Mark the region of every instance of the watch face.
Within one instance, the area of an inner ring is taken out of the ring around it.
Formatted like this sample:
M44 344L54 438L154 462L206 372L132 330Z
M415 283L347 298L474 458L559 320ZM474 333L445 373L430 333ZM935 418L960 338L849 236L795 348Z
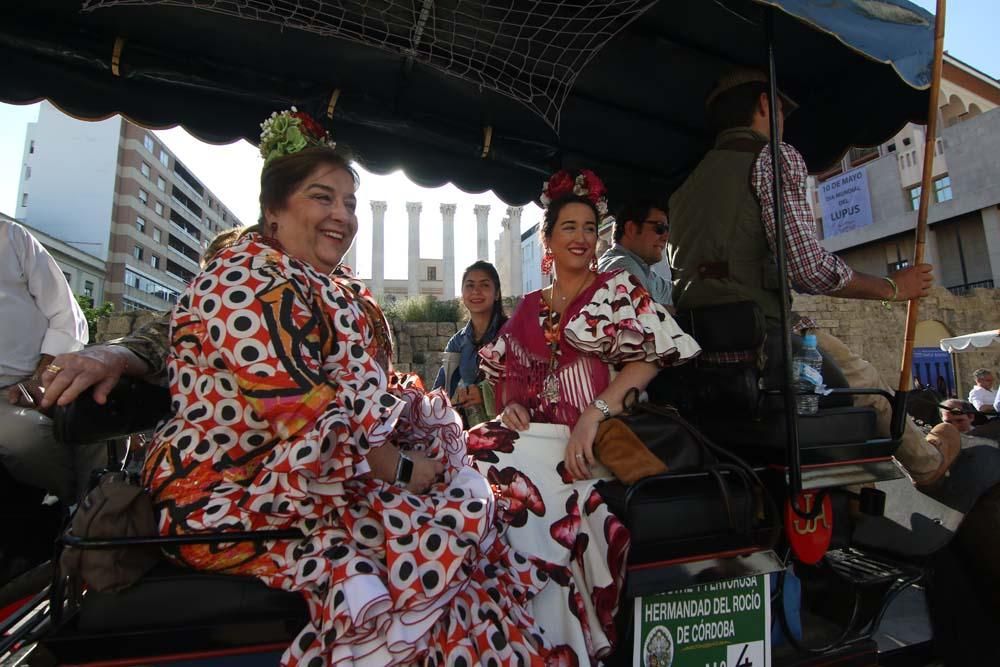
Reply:
M404 455L401 455L400 460L397 481L403 484L409 483L412 477L413 467L413 461Z

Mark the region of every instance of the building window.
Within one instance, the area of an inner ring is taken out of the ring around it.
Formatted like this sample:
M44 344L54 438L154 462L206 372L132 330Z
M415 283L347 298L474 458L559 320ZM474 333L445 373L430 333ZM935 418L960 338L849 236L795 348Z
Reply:
M169 156L165 151L161 149L159 153L159 159L161 163L164 167L169 167Z
M946 175L935 179L933 183L934 187L935 201L939 203L953 199L953 194L950 180L950 176Z
M155 255L151 255L150 259L150 263L153 268L159 268L160 264L160 259L159 257Z
M30 165L26 165L25 170L25 180L29 180L31 177L31 167Z
M912 142L911 138L907 137L904 137L902 141L903 145L906 146L910 146Z
M919 207L919 203L921 192L921 186L915 186L908 189L907 192L909 197L910 205L910 210L916 211Z
M437 279L436 271L436 267L430 266L432 267L427 267L427 281L436 281Z
M94 295L94 283L91 281L84 281L84 296L88 297L92 299Z
M136 227L138 231L143 233L145 232L146 222L143 217L136 217Z
M22 195L21 202L21 206L25 208L28 204L28 193L23 193Z
M155 202L155 211L157 215L163 216L164 210L163 204L159 202Z
M887 147L887 152L895 152L896 150L896 144L894 143L890 143Z
M143 162L141 166L141 172L145 177L149 178L150 176L150 167L147 163Z
M158 177L157 180L157 185L158 189L164 192L165 192L166 186L166 182L162 177Z
M35 142L34 140L30 140L29 145L29 154L33 154L35 151Z
M160 241L161 243L161 230L157 228L154 227L152 231L152 236L154 241L159 243Z
M67 283L68 284L72 283L71 282L71 274L65 271L62 272Z
M141 261L144 255L144 250L140 245L135 245L133 250L133 254L134 258Z
M139 200L145 205L148 205L148 193L144 190L140 189L138 195Z
M153 140L147 132L144 137L144 146L150 153L154 153L154 144Z

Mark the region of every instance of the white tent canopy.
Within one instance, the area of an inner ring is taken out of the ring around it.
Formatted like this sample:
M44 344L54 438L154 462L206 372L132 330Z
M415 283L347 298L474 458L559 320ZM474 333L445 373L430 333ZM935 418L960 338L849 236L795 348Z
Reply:
M971 348L984 348L994 344L1000 344L1000 330L990 330L949 338L942 339L940 342L940 347L943 351L950 352L958 352Z

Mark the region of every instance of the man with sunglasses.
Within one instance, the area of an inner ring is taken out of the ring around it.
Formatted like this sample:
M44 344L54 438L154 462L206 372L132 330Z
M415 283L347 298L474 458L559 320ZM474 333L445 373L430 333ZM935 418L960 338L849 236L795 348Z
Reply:
M973 429L973 422L976 412L976 408L968 402L957 399L949 399L938 404L941 418L943 422L953 425L960 433L967 434Z
M649 199L637 199L626 204L616 216L613 230L614 244L598 259L598 267L600 271L626 270L638 279L656 302L666 306L672 306L672 286L669 266L662 262L669 235L669 225L665 204ZM653 271L653 265L661 264L659 271Z

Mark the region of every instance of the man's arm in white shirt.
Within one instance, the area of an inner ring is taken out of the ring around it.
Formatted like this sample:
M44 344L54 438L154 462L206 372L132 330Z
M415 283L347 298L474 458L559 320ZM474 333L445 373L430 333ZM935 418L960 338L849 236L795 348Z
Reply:
M29 293L33 296L38 308L48 319L48 327L42 341L41 354L53 356L82 349L89 339L89 330L85 317L57 263L39 242L19 225L14 225L13 240L17 249Z
M990 412L993 410L994 398L989 392L976 384L971 390L968 397L969 402L980 412Z

